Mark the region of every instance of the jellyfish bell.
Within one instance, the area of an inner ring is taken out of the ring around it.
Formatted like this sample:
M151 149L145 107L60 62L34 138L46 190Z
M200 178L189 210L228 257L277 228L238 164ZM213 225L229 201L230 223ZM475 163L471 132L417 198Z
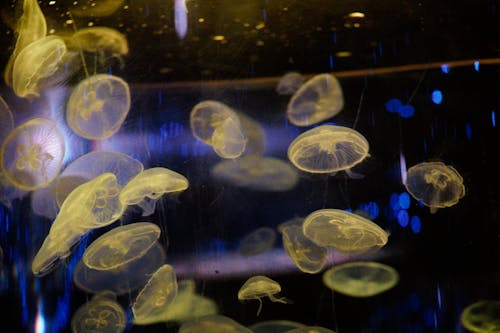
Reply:
M287 109L287 116L291 123L298 126L307 126L315 124L335 116L341 111L344 105L344 99L341 85L335 76L326 73L316 75L301 85L299 89L294 93L289 102Z
M500 321L498 315L500 312L500 301L491 299L483 299L468 305L462 312L460 318L461 324L468 330L479 333L494 332L500 332Z
M305 327L305 325L299 322L292 321L286 320L264 320L266 321L261 321L253 324L248 327L255 333L283 332L287 332L291 330L296 328Z
M243 132L238 119L237 118L229 117L222 122L222 124L215 128L212 137L212 145L218 156L231 159L241 156L246 147L247 139Z
M218 315L210 315L202 317L196 320L186 322L181 325L178 332L181 333L197 333L201 332L212 333L252 333L252 331L229 317L216 314Z
M289 72L281 77L276 88L276 92L280 95L293 95L303 84L305 80L304 76L297 72Z
M249 278L241 287L238 292L238 300L242 301L247 300L255 300L255 299L259 301L259 307L257 312L257 316L259 315L262 308L262 302L261 298L267 297L273 302L278 302L286 304L291 303L290 301L283 297L280 298L275 296L282 290L279 283L265 276L257 275Z
M276 240L276 234L275 230L269 227L260 227L245 235L241 241L238 248L238 252L243 256L247 257L256 255L264 252L272 248Z

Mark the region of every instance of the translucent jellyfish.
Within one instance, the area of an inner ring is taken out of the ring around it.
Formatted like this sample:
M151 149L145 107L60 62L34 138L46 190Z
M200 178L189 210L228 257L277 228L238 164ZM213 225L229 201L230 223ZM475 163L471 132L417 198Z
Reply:
M91 300L80 307L73 315L71 322L71 327L72 333L102 332L105 333L119 333L124 332L126 325L126 316L125 312L117 301L112 292L104 292L94 296Z
M347 127L331 125L321 125L305 132L301 134L290 143L288 150L288 158L297 168L303 171L313 173L335 173L339 171L344 171L349 174L351 168L363 161L369 154L369 143L359 132ZM352 178L358 178L353 173Z
M335 209L322 209L313 212L306 217L302 226L302 230L304 235L316 244L320 246L331 247L341 252L354 253L360 253L372 250L376 250L384 246L388 240L388 233L373 222L358 215L346 211Z
M55 187L56 181L52 181L49 186L33 191L31 195L31 206L33 211L37 214L45 217L52 220L55 219L59 210L56 199Z
M272 248L275 242L276 238L276 233L273 228L267 227L262 227L257 229L256 229L246 235L240 242L238 249L239 253L244 256L253 256L264 252Z
M93 27L83 28L74 33L66 42L69 50L81 50L83 51L97 54L97 58L101 65L105 64L107 57L114 57L123 62L122 57L128 54L129 50L128 42L126 38L122 33L115 29L102 26L97 27Z
M12 86L12 72L14 63L19 53L28 45L46 36L47 28L45 17L39 5L37 0L22 0L23 13L16 24L15 30L16 38L16 45L10 57L4 73L4 78L7 85Z
M186 322L181 325L178 332L181 333L197 333L201 332L210 333L252 333L252 331L234 320L226 316L220 315L209 315L200 318L196 320Z
M154 212L156 203L164 194L171 193L177 193L186 190L189 185L188 179L176 172L166 168L160 167L147 169L139 173L127 183L120 193L120 200L125 205L139 205L143 210L143 216L151 215Z
M243 132L240 121L234 110L223 103L211 100L207 100L196 104L190 113L190 126L193 136L197 139L213 147L215 152L222 158L235 158L241 156L245 150L247 139Z
M128 114L131 104L130 92L128 84L122 79L116 76L105 74L95 74L81 81L72 91L67 104L66 111L66 119L69 126L76 134L86 139L99 140L108 138L115 134L120 128Z
M283 223L278 226L278 231L281 233L283 246L291 259L302 272L313 274L317 273L323 269L328 261L328 249L317 245L309 239L303 234L302 227L304 220L303 218L297 217Z
M211 175L215 178L220 180L238 186L263 191L286 191L291 189L297 184L299 177L297 171L287 162L277 158L271 157L265 157L258 155L247 155L234 160L224 160L216 164L211 170Z
M137 296L132 306L132 310L134 317L134 324L139 324L143 325L163 321L162 315L165 313L165 308L170 306L177 294L178 288L176 275L172 266L165 264L158 269L151 277L146 284L141 290Z
M88 0L84 0L82 1L78 1L78 4L70 8L71 13L76 16L83 17L106 17L111 15L119 9L123 7L124 0L102 0L98 1Z
M58 205L61 206L64 200L71 191L78 186L104 173L110 172L114 174L120 189L126 185L132 178L144 170L143 164L138 160L126 154L114 151L101 150L90 152L79 157L71 162L61 173L56 182L56 193Z
M287 331L287 333L335 333L335 331L323 327L317 326L309 326L305 327L297 328Z
M462 325L468 330L475 333L487 333L500 332L500 300L481 300L466 307L463 311L460 318Z
M160 236L161 230L156 224L148 222L133 222L135 223L116 227L100 236L88 246L83 255L82 260L87 267L98 270L114 270L131 262L144 255L153 246Z
M88 293L96 293L107 290L112 291L118 295L126 294L141 288L145 285L155 271L165 263L166 256L164 248L159 242L157 242L141 257L139 257L125 265L113 270L95 270L88 267L80 260L77 264L73 272L73 281L78 288Z
M408 169L406 183L404 184L407 190L414 198L430 208L433 214L437 209L449 207L455 205L465 194L465 187L463 183L463 179L459 173L451 166L446 165L441 162L424 162L413 166Z
M351 297L370 297L386 291L394 287L399 282L399 275L396 270L389 266L380 263L360 261L356 262L347 263L332 267L323 274L323 283L330 289Z
M14 126L14 121L12 113L8 105L2 97L0 95L0 145L4 140L7 135L13 130Z
M272 301L286 304L291 302L284 297L280 298L274 296L281 291L281 287L279 283L265 276L258 275L250 278L245 282L238 292L238 300L242 301L247 300L251 300L255 299L259 301L259 307L257 312L257 316L259 315L262 308L262 302L261 298L268 297Z
M300 126L307 126L315 124L330 118L338 114L342 109L344 105L344 100L341 85L335 76L328 74L318 74L307 81L294 93L289 102L287 110L287 115L290 122L295 125Z
M264 321L258 322L249 326L249 328L255 333L284 333L296 328L305 327L305 325L301 323L293 321L285 320L268 320Z
M37 40L28 45L18 54L13 65L12 80L12 88L17 96L29 98L40 96L40 92L44 89L60 83L66 80L80 68L78 54L75 52L68 52L66 45L61 37L50 35Z
M303 84L305 80L303 75L297 72L289 72L281 77L276 88L276 92L280 95L293 95Z
M9 182L20 189L29 191L38 189L47 186L59 173L65 153L64 137L58 128L56 123L50 119L40 118L34 118L22 124L9 133L5 139L0 149L1 161L1 172Z

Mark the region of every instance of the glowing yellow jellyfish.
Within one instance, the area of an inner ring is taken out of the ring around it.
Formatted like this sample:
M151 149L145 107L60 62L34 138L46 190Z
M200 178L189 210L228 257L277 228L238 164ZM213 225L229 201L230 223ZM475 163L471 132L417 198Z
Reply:
M67 104L66 111L66 119L69 126L77 135L87 139L99 140L108 138L115 134L120 128L130 109L131 103L129 86L124 80L116 76L105 74L95 74L80 82L72 91Z
M13 129L14 127L14 122L12 113L8 105L2 97L0 95L0 146L4 139Z
M399 275L396 270L389 266L380 263L360 261L356 262L347 263L332 267L323 274L323 283L330 289L351 297L370 297L386 291L394 287L399 282Z
M46 36L47 32L47 27L45 17L41 10L37 0L22 0L23 14L19 19L14 30L16 37L16 44L4 72L4 79L7 85L12 86L12 72L14 63L19 53L28 45Z
M58 128L56 123L50 119L40 118L34 118L22 124L14 129L5 139L0 149L1 163L1 171L7 180L15 186L24 190L35 190L47 186L59 173L65 153L64 137Z
M79 68L77 54L76 52L68 52L64 40L60 37L51 35L41 38L28 45L18 54L13 65L12 82L12 87L16 95L20 97L30 98L40 96L40 92L44 89L60 83L66 80Z
M500 300L481 300L466 307L463 311L460 318L462 325L468 330L475 333L487 333L500 332Z
M245 150L247 139L244 133L239 119L235 111L223 103L211 100L207 100L199 103L194 106L190 113L190 126L193 136L197 139L213 147L215 152L222 158L236 158L242 155Z
M115 176L120 189L126 185L132 178L144 170L143 164L138 160L126 154L114 151L100 150L90 152L79 157L71 162L60 174L56 181L56 194L58 206L61 206L68 194L76 187L98 176L103 173L112 172Z
M210 333L252 333L252 331L234 320L226 316L220 315L208 315L195 320L183 323L180 327L178 333L197 333L201 332Z
M122 33L115 29L107 27L97 27L90 27L81 29L76 32L66 41L69 50L81 50L83 51L97 54L98 61L103 65L108 57L114 57L118 59L122 62L122 56L127 55L129 51L128 41Z
M244 256L253 256L264 252L272 248L275 242L276 238L276 234L275 230L269 227L260 227L247 234L240 242L238 249L239 253Z
M285 191L289 190L295 186L299 179L297 171L287 162L277 158L269 157L265 157L257 155L247 155L234 160L224 160L216 164L211 170L211 175L215 178L237 186L263 191Z
M455 205L465 194L465 187L463 183L463 179L456 169L441 162L424 162L413 166L408 169L406 183L404 184L407 190L414 198L430 208L432 213L436 212L440 208L445 208Z
M307 126L315 124L335 116L341 111L344 105L344 100L341 85L335 76L328 74L318 74L307 81L294 93L289 102L287 110L287 115L290 122L295 125L300 126Z
M147 169L139 173L127 183L120 193L120 199L123 205L139 205L143 210L143 216L151 215L154 211L156 203L164 194L171 193L177 193L186 190L189 185L188 179L176 172L166 168L160 167Z
M105 17L111 15L123 7L124 0L102 0L98 1L90 0L84 0L73 3L75 7L70 7L70 10L73 15L81 17Z
M331 247L339 251L350 253L360 253L381 248L387 243L389 234L373 222L358 215L346 211L335 209L322 209L313 212L306 217L302 226L302 230L304 235L316 244L320 246Z
M276 302L284 303L285 304L290 303L285 297L279 298L274 295L278 294L281 290L279 283L265 276L258 275L250 278L245 282L238 292L238 300L242 301L247 300L251 300L255 299L259 301L259 307L257 312L257 316L259 315L262 308L262 302L261 298L268 297L271 301Z
M326 247L318 246L303 234L302 227L304 219L299 217L297 217L283 223L278 226L278 231L281 233L283 246L291 259L302 272L313 274L320 272L325 266L328 261L328 250Z
M113 270L125 265L144 255L154 244L159 238L161 231L156 224L148 222L137 222L130 224L116 227L100 236L89 245L85 251L82 260L87 267L98 270Z
M305 327L305 325L301 323L293 321L285 320L268 320L264 321L258 322L249 326L253 333L259 333L282 332L287 332L293 329L298 328Z
M344 171L350 173L350 169L364 160L369 154L369 143L359 132L347 127L331 125L321 125L303 133L293 140L289 146L288 151L288 158L297 168L303 171L313 173L335 173L339 171ZM353 173L352 178L358 178Z
M323 327L317 326L309 326L305 327L297 328L287 331L287 333L335 333L335 331Z
M126 325L126 316L125 312L117 301L113 293L109 292L104 292L94 296L91 300L80 307L73 315L71 322L71 327L72 333L102 332L109 333L119 333L124 332Z
M127 294L143 287L154 272L165 263L166 256L164 248L159 242L157 242L141 257L139 257L125 265L113 270L95 270L88 267L80 260L77 264L73 272L73 279L75 286L88 293L97 293L106 290L112 291L118 295Z
M280 95L293 95L303 84L305 80L303 75L297 72L289 72L281 77L276 88L276 92Z
M170 305L177 294L178 288L175 271L172 266L165 264L158 269L151 277L146 284L141 290L137 296L132 306L132 310L134 317L134 324L144 325L162 321L162 316L165 312L165 308L170 306Z

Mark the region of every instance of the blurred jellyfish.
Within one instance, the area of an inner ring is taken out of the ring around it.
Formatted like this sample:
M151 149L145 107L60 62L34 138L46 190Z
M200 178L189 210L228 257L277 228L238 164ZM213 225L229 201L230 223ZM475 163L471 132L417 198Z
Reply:
M124 0L101 0L97 2L92 0L82 0L84 1L79 1L77 6L71 7L70 11L73 15L81 17L104 17L109 16L116 12L119 9L123 7Z
M221 315L209 315L200 318L197 320L186 322L181 325L178 332L181 333L197 333L201 332L210 333L252 333L252 331L234 320L228 317Z
M287 332L290 330L297 328L305 327L305 325L301 323L293 321L285 320L264 320L266 321L261 321L253 324L248 327L255 333L262 333L277 332L275 333L283 332Z
M249 278L238 291L238 300L242 301L247 300L253 300L255 299L259 301L259 307L257 312L257 316L259 315L262 308L262 302L261 298L268 297L272 301L286 304L291 302L284 297L280 298L275 296L281 291L281 287L279 283L265 276L257 275Z
M128 84L122 79L116 76L105 74L96 74L80 82L72 91L67 104L66 113L67 122L70 128L78 135L87 139L100 140L108 138L115 134L120 128L128 114L131 104L130 90Z
M0 95L0 145L1 145L7 135L13 130L14 126L14 120L13 115L8 105L2 97Z
M188 13L186 5L186 0L175 0L174 7L174 24L177 35L180 39L184 39L187 33L188 21L187 13Z
M49 186L33 191L31 195L31 206L33 211L38 215L46 217L51 220L55 219L59 210L59 206L57 204L55 188L56 181L52 181Z
M276 88L276 92L280 95L293 95L303 84L305 80L303 75L297 72L289 72L281 77Z
M275 242L276 238L276 233L273 228L267 227L262 227L254 230L243 237L239 244L238 251L242 256L253 256L264 252L272 248Z
M287 333L335 333L334 331L323 327L317 326L309 326L305 327L297 328L287 331Z
M344 99L341 85L335 76L328 74L318 74L307 81L294 93L289 102L287 110L287 116L291 123L298 126L307 126L315 124L335 116L341 111L344 105Z
M468 330L475 333L500 332L500 319L498 314L500 313L500 300L481 300L467 306L462 312L460 319L463 326Z
M1 165L1 172L10 183L22 190L35 190L47 186L50 182L56 178L60 171L65 152L64 138L54 121L44 118L34 118L22 124L9 133L5 139L0 149Z

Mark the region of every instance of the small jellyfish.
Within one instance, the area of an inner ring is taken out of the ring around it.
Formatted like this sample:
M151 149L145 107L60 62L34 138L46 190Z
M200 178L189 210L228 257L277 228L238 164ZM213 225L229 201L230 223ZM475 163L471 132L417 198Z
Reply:
M292 321L286 320L268 320L264 321L258 322L249 326L253 333L284 333L296 328L306 327L305 325L299 322Z
M138 205L143 208L143 216L151 215L154 211L157 199L158 201L162 195L169 193L177 193L186 190L189 185L188 179L176 172L166 168L160 167L147 169L139 173L126 184L120 193L120 200L125 205Z
M241 240L238 248L238 252L243 256L253 256L264 252L272 248L275 242L276 238L276 233L273 228L267 227L262 227L252 231L248 234Z
M134 317L134 324L144 325L163 321L162 316L166 308L170 306L177 294L178 288L176 276L175 272L172 266L164 264L153 274L146 284L141 290L137 296L132 306L132 310Z
M347 127L331 125L321 125L305 132L301 134L292 141L288 149L288 158L297 168L303 171L313 173L335 173L339 171L344 171L349 174L351 168L363 161L369 154L369 143L359 132ZM353 174L352 178L358 178Z
M360 261L356 262L347 263L335 266L326 271L323 275L323 283L330 289L351 297L370 297L386 291L394 287L399 282L399 275L396 270L389 266L380 263Z
M81 17L106 17L111 15L117 11L121 8L123 8L123 4L125 0L102 0L98 1L88 0L84 0L82 1L78 1L78 5L71 7L71 13L76 16Z
M127 83L119 77L107 74L95 74L81 81L72 91L67 104L66 111L66 119L69 126L76 134L86 139L99 140L108 138L115 134L120 128L128 114L131 104L131 100L129 87Z
M238 300L242 301L245 300L251 300L255 299L259 301L259 307L257 312L257 316L259 315L262 308L262 302L261 298L267 297L274 302L278 302L286 304L290 303L290 301L283 297L279 298L274 295L278 294L281 290L279 283L265 276L258 275L250 278L245 282L238 292Z
M161 230L156 224L148 222L137 222L130 224L116 227L100 236L88 246L83 255L82 260L87 267L98 270L113 270L125 265L144 255L153 246L160 236Z
M468 330L475 333L487 333L500 332L500 300L480 300L466 307L462 312L460 319L463 326Z
M112 293L108 292L102 292L104 293L97 294L88 302L80 307L74 314L71 321L71 329L72 333L102 332L105 333L119 333L124 332L126 325L126 316L125 312L117 301Z
M291 259L302 272L313 274L317 273L324 268L328 260L328 249L325 247L317 245L303 234L302 226L305 219L298 217L278 225L278 231L281 233L283 246Z
M196 320L186 322L181 325L178 332L181 333L198 333L202 332L209 333L252 333L252 331L234 320L226 316L220 315L209 315L200 318Z
M302 230L304 235L316 244L320 246L331 247L339 251L349 253L360 253L372 250L376 250L384 246L388 240L388 233L373 222L358 215L346 211L335 209L320 209L310 214L306 217L302 226Z
M303 84L305 80L303 75L297 72L289 72L281 77L276 88L276 92L280 95L293 95Z
M294 93L289 102L287 110L287 116L291 123L298 126L307 126L315 124L330 118L338 114L342 109L344 105L344 99L341 85L335 76L328 74L318 74L307 81Z
M29 191L38 189L49 185L57 176L61 168L65 152L64 138L54 121L44 118L34 118L22 124L9 133L5 139L0 149L1 163L1 172L10 183L20 189Z
M240 125L239 119L231 117L229 117L222 122L222 124L215 128L212 137L212 145L215 152L221 157L231 159L241 156L246 147L247 140Z
M465 187L463 183L463 179L456 169L441 162L422 162L407 169L407 177L405 185L407 190L416 200L420 201L426 206L430 207L431 213L435 212L440 208L445 208L455 205L465 194Z

